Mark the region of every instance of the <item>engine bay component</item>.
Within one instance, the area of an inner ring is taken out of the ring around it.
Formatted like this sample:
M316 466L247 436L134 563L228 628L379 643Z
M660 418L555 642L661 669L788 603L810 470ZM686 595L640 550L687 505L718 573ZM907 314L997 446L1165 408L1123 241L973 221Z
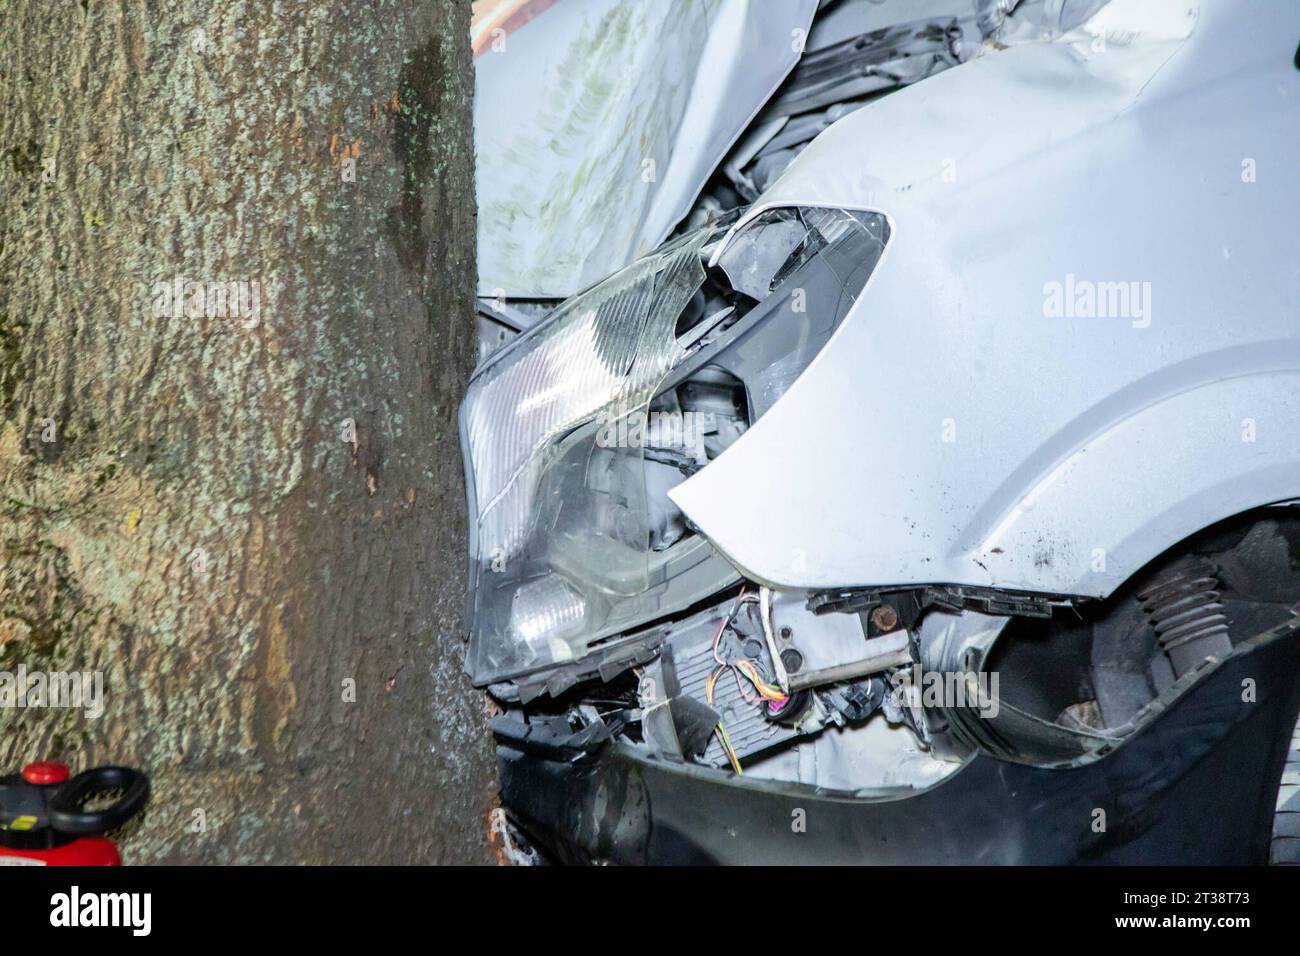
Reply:
M741 764L830 727L862 724L886 706L888 692L883 670L912 663L906 631L866 641L854 614L842 618L848 629L841 635L834 657L827 658L827 646L808 657L795 642L795 630L787 625L776 630L771 627L772 598L742 591L733 601L682 623L661 649L659 657L642 671L639 692L646 742L654 754L743 772ZM861 654L864 644L874 665L864 672L861 662L844 662L808 671L811 681L801 681L809 660L839 660L850 654ZM702 715L714 714L714 735L702 749L696 743ZM791 686L787 693L776 684L776 664L786 670ZM691 712L689 721L675 716L674 710Z
M795 691L864 677L909 664L912 658L908 633L902 629L884 636L868 639L865 644L869 654L864 659L815 671L797 674L790 681L790 690Z
M1179 677L1211 656L1222 657L1231 652L1233 646L1229 634L1229 624L1219 590L1221 586L1216 566L1206 558L1193 558L1164 576L1154 585L1136 597L1148 615L1161 647L1169 657L1175 676Z

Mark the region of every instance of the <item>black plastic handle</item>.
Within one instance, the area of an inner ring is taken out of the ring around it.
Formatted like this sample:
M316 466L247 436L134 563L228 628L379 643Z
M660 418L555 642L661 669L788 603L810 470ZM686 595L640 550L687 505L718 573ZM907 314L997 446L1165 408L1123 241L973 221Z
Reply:
M142 809L150 794L149 780L145 775L133 769L115 766L106 766L87 770L61 785L49 796L47 807L51 828L70 835L87 835L102 834L122 825ZM97 810L87 812L81 808L83 801L94 793L120 789L123 793L113 804Z

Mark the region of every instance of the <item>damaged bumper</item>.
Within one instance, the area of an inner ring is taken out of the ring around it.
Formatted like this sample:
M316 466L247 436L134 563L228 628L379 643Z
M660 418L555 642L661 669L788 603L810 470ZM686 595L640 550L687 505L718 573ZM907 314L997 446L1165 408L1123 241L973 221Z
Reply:
M949 776L923 791L873 796L837 793L792 784L731 778L705 768L648 759L634 748L597 733L568 734L502 716L494 724L500 759L503 803L521 829L555 861L636 864L722 863L921 864L1203 863L1246 864L1266 861L1277 778L1297 706L1300 633L1290 624L1244 643L1185 694L1156 710L1122 745L1103 757L1073 768L1049 769L1014 763L978 751Z

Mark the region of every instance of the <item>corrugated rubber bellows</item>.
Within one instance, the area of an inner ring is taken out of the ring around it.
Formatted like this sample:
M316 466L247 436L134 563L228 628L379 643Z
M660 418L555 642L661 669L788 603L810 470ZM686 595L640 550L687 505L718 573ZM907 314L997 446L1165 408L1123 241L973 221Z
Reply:
M1180 676L1211 656L1222 658L1232 651L1228 619L1221 597L1217 565L1207 559L1198 557L1163 575L1154 585L1137 595L1137 600L1148 615L1160 645L1169 657L1176 676Z

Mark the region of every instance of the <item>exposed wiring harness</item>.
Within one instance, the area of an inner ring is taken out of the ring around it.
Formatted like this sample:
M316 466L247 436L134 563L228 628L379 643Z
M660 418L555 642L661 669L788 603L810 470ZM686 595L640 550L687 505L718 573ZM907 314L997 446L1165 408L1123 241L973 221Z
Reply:
M712 707L717 679L728 670L732 672L737 684L738 691L745 700L752 703L766 702L770 713L778 712L788 702L788 697L781 688L767 682L751 660L727 660L722 657L719 650L720 640L727 627L733 623L742 604L759 600L758 595L748 594L742 589L728 614L722 619L712 641L712 651L714 659L718 666L710 675L706 683L706 697L708 704ZM716 727L720 742L734 770L738 775L743 773L737 756L723 723L720 719ZM742 674L752 686L754 694L746 690L740 679Z
M763 631L772 661L772 665L777 684L783 693L787 693L789 689L789 679L779 653L772 627L771 589L765 586L760 588L760 613Z

